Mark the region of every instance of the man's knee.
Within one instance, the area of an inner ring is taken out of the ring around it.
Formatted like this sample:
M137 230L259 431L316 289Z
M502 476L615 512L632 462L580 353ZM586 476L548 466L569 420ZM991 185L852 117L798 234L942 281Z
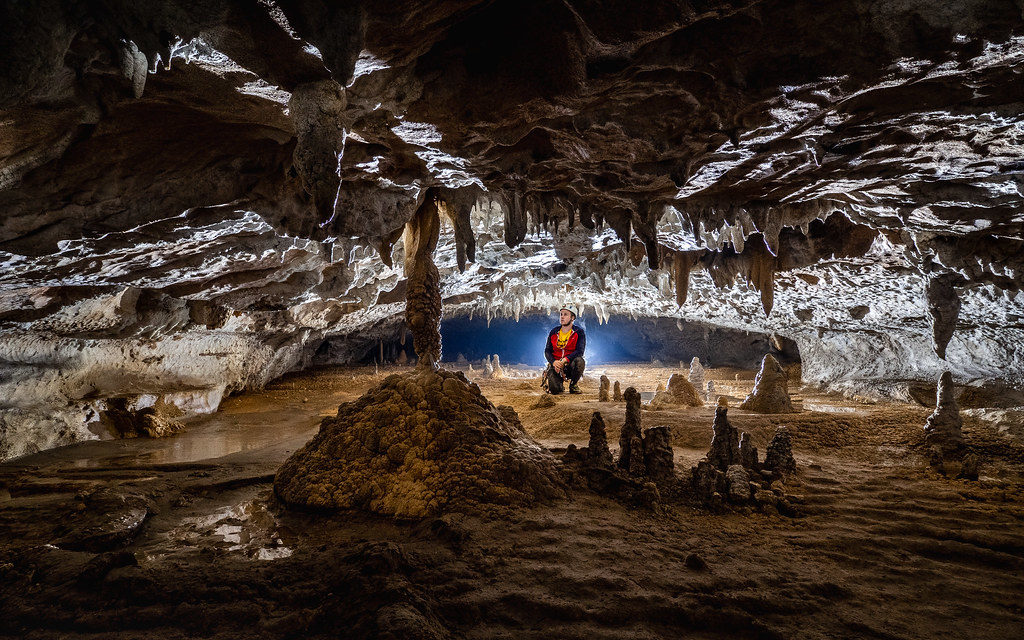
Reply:
M577 357L572 360L570 364L570 373L573 378L577 380L582 377L585 367L585 361L583 357Z

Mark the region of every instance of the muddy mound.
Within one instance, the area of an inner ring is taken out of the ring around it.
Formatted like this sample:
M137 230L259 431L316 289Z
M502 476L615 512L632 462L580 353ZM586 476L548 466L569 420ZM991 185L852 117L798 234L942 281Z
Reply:
M291 506L333 509L359 509L399 517L422 517L451 511L466 512L487 511L495 507L525 506L566 495L555 459L532 440L523 430L513 411L500 411L458 372L418 370L407 374L391 375L356 401L340 405L337 417L323 419L319 433L307 445L292 455L278 471L274 485L277 496Z

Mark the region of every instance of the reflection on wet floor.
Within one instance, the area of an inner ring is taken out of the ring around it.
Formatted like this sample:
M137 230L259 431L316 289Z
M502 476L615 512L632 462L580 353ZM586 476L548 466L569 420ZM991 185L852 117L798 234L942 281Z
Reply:
M192 548L198 550L211 549L240 554L254 560L275 560L289 557L292 553L292 547L286 544L285 539L293 537L286 528L282 527L268 507L270 497L267 491L256 497L223 507L203 515L183 518L178 525L168 531L158 540L153 543L151 551L144 554L148 561L158 560L173 549Z

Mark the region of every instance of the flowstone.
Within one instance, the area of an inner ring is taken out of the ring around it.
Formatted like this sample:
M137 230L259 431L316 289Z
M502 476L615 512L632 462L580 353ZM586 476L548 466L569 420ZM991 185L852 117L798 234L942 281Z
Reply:
M421 368L413 372L391 376L357 400L340 405L337 416L323 419L318 434L285 462L276 475L273 489L280 500L289 506L322 509L357 509L402 518L420 518L448 512L485 512L508 507L527 506L565 496L566 482L559 472L556 461L524 432L511 408L496 408L459 372Z
M787 388L787 374L775 358L770 354L766 354L762 361L760 369L755 378L753 390L739 407L742 409L762 413L790 413L794 412Z

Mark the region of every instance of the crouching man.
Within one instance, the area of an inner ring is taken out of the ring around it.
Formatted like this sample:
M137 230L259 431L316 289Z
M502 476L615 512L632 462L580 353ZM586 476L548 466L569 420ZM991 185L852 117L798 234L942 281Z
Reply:
M573 324L577 317L577 308L573 305L567 305L560 309L559 318L560 324L549 332L545 348L545 357L549 364L545 374L544 386L550 394L561 394L564 388L564 381L569 380L569 392L573 394L581 393L578 383L583 374L585 366L584 353L586 342L585 330Z

